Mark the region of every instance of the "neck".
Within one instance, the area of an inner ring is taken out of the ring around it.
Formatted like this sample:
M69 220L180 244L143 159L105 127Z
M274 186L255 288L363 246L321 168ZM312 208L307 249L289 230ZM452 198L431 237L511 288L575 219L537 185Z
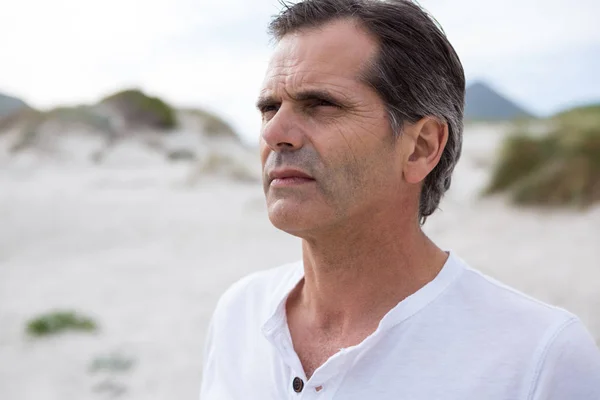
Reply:
M335 329L339 335L344 336L345 332L354 332L358 328L365 330L374 330L383 316L399 302L421 288L435 277L445 262L447 255L433 244L421 230L417 223L382 222L371 220L368 224L363 221L358 225L355 221L352 226L360 226L364 229L343 229L303 240L303 255L305 274L304 282L299 286L290 306L300 308L317 329ZM388 215L384 220L391 221Z

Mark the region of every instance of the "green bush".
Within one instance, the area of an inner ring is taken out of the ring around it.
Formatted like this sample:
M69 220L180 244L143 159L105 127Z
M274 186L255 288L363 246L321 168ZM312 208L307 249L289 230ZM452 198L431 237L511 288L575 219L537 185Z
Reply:
M548 138L534 138L523 132L519 132L514 134L506 139L501 150L501 161L497 164L493 173L492 181L487 190L488 193L493 193L504 190L508 188L523 177L533 172L546 162L551 157L555 150L553 141Z
M155 128L162 129L171 129L177 127L177 122L176 113L171 106L159 98L149 96L137 89L131 89L116 93L103 99L100 103L114 105L118 110L122 112L127 122L134 125L138 124L148 125Z
M521 131L507 138L500 154L500 158L492 173L492 179L486 190L487 194L508 191L512 200L518 204L546 205L555 206L571 205L581 207L600 201L600 106L588 106L567 111L554 116L550 122L553 127L549 133L543 136L534 136Z
M69 330L93 332L97 330L97 325L91 318L80 315L73 311L54 311L34 318L27 323L27 333L32 336L45 336L57 334Z

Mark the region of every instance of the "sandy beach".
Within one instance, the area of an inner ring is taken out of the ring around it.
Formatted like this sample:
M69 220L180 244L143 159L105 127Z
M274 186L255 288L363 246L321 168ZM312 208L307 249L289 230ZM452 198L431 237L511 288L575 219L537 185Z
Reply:
M189 164L157 161L126 165L87 165L79 163L40 162L19 162L3 159L0 169L0 400L89 400L113 398L136 400L197 399L199 391L204 334L217 297L232 283L248 273L300 258L300 240L274 229L268 221L260 183L238 183L216 176L200 177L194 185L187 184L192 169ZM579 212L514 208L501 197L481 199L478 194L488 178L490 165L502 135L502 127L480 126L467 128L462 159L458 165L452 187L438 211L425 225L425 231L445 249L452 249L470 265L526 293L578 314L600 344L600 206ZM32 317L56 309L74 309L92 317L101 326L96 334L72 333L49 338L30 339L25 332L26 322ZM130 369L123 372L91 371L93 361L110 355L134 361Z

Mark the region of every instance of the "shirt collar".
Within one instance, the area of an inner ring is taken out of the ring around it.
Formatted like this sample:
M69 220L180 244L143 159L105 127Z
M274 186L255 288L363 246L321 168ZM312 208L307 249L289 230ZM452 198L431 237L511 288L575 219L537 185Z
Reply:
M262 330L264 335L268 336L276 329L282 325L287 323L286 318L286 311L285 307L288 296L304 277L304 269L302 261L298 261L292 264L291 270L274 292L270 304L269 316L262 326Z
M414 293L402 300L383 317L374 333L369 336L366 340L375 335L389 329L414 315L442 294L465 268L463 261L455 255L453 251L448 251L448 257L442 268L435 278ZM291 271L273 294L269 319L262 325L263 334L269 338L276 331L283 327L287 328L286 309L286 302L290 293L304 277L303 261L294 262Z

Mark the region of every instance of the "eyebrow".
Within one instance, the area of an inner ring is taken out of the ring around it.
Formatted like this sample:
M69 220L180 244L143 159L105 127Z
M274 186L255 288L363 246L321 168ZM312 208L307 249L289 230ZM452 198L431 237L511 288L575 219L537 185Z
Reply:
M325 90L315 89L311 90L307 90L301 91L292 96L291 95L292 99L299 102L313 100L324 100L333 104L338 105L342 105L340 100L329 92ZM260 96L256 102L256 106L260 111L265 107L275 105L281 102L274 97L268 95L266 96Z

